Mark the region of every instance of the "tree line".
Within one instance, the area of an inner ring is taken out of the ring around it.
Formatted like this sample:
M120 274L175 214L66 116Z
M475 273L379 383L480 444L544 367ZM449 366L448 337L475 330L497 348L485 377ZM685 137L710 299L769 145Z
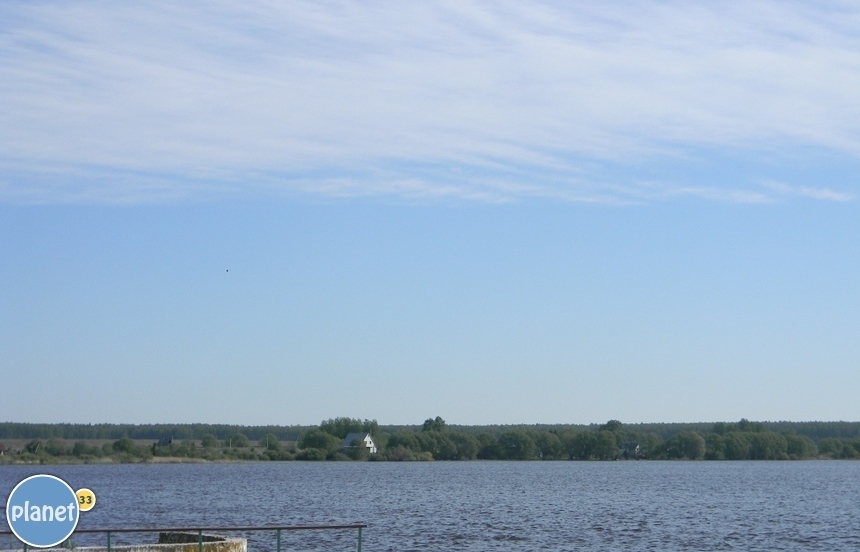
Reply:
M816 458L822 455L833 458L860 458L860 436L842 439L828 438L818 445L809 437L788 431L776 432L767 430L764 425L743 419L737 423L713 423L703 432L688 430L677 432L666 440L655 432L643 431L639 425L626 426L616 419L588 429L551 430L506 429L500 432L471 434L448 429L438 416L434 425L429 419L419 431L402 431L386 437L382 456L388 460L431 459L438 460L607 460L630 459L749 460L791 460Z
M201 439L206 435L215 435L219 440L236 433L242 433L252 440L256 440L268 434L276 435L282 441L296 440L301 433L313 427L300 425L288 426L269 425L265 426L247 426L222 424L57 424L4 422L0 424L0 439L21 439L114 440L126 437L133 439L161 439L165 437L175 439Z
M202 424L182 426L148 426L145 431L127 433L116 439L97 444L85 438L71 439L56 436L31 438L19 451L8 450L0 460L28 462L150 461L158 457L189 458L212 461L225 460L361 460L384 461L472 460L795 460L815 458L860 459L860 426L853 434L845 431L844 422L837 422L838 437L827 436L817 441L790 428L773 431L768 423L743 420L733 423L699 424L694 430L684 424L674 433L660 433L643 424L623 424L617 420L586 426L497 426L480 432L449 425L440 416L426 419L422 425L388 428L375 421L341 417L323 421L319 426L264 431L275 426L249 428L241 426L213 426ZM343 442L350 433L371 434L379 450L372 455L361 442ZM146 432L153 428L184 428L194 437L172 438ZM830 435L811 423L817 434ZM33 424L42 432L49 424ZM212 430L201 434L192 433L206 429ZM213 428L224 429L220 435Z
M201 440L208 433L222 440L231 434L242 433L252 440L257 440L271 433L282 441L296 441L301 434L318 426L303 425L271 425L251 426L224 424L63 424L0 422L0 439L19 439L114 440L126 437L133 439L160 439L166 437L180 440L189 439ZM747 422L758 431L767 431L779 433L792 433L809 437L816 442L829 438L846 439L860 437L860 422L832 421L793 422L783 421ZM487 433L497 435L507 431L522 431L530 433L580 431L599 431L602 424L522 424L518 425L447 425L449 430L472 435ZM704 435L725 422L712 423L649 423L625 424L625 430L638 433L653 433L665 441L680 432L693 431ZM414 431L422 429L422 425L377 425L376 431L391 435L404 431ZM336 418L322 423L332 423L350 418Z

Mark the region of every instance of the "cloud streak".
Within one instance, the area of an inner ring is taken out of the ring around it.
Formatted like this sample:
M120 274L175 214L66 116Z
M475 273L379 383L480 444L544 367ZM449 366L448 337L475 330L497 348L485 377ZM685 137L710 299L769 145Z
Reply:
M5 201L165 201L232 194L313 193L333 196L382 195L411 198L509 201L526 196L626 204L689 195L724 201L770 200L791 197L842 201L854 197L853 181L837 182L842 191L801 182L786 184L794 193L756 182L786 180L769 172L765 158L785 162L806 148L827 151L856 166L860 153L860 108L854 96L860 85L860 12L848 4L820 8L792 2L733 3L708 6L647 2L558 6L547 3L455 2L392 7L387 3L211 3L204 12L187 5L19 2L0 6L0 195ZM716 186L699 184L695 166L713 152L734 152L753 165L747 173ZM693 171L655 191L641 173L681 159Z

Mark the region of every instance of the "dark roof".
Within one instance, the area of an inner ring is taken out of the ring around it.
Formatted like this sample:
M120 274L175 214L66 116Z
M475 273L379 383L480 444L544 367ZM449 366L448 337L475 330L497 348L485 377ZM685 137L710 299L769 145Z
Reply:
M357 439L364 442L365 437L369 435L366 431L362 433L349 433L345 438L342 443L341 447L347 447L352 446L352 441Z

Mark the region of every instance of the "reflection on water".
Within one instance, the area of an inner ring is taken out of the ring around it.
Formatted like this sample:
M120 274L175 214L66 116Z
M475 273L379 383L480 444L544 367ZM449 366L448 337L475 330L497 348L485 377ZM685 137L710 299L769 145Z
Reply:
M34 473L50 473L65 479L73 488L90 487L99 498L95 510L82 514L80 527L164 527L188 525L223 526L368 523L363 535L364 551L453 550L860 550L860 462L642 462L566 462L284 463L51 466L0 466L0 492L5 498L17 482ZM283 533L284 550L354 550L357 532L353 531ZM275 533L251 535L250 549L274 550ZM154 537L136 535L127 540L137 542ZM75 535L76 544L87 544L85 535Z

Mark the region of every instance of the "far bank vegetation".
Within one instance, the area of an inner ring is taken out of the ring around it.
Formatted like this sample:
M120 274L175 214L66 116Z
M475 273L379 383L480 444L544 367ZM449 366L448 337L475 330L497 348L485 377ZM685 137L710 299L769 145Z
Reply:
M380 426L376 421L341 417L323 421L319 426L240 426L197 424L162 425L74 424L42 424L0 423L0 463L98 463L102 462L309 461L552 460L600 461L613 460L763 460L860 459L860 422L751 422L745 419L733 423L687 424L624 424L617 420L592 425L450 426L439 415L415 426ZM344 441L348 435L369 435L378 451L372 454L364 440Z

